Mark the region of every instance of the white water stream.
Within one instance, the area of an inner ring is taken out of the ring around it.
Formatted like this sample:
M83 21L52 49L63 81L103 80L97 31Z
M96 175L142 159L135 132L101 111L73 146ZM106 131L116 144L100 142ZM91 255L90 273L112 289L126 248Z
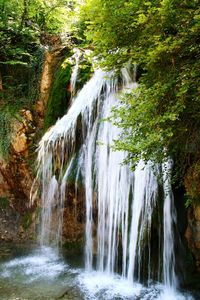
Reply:
M117 271L131 288L128 297L132 295L138 299L186 299L176 293L177 279L175 272L175 261L173 227L176 222L176 215L173 200L173 196L170 184L170 179L165 171L163 177L163 183L164 205L160 212L161 216L156 225L162 229L157 230L157 253L153 253L152 248L153 239L152 234L154 228L153 219L158 208L158 194L159 186L156 174L160 175L159 167L152 173L151 164L144 165L141 160L134 173L130 171L129 166L121 164L126 157L126 153L112 150L113 141L119 137L120 129L114 126L108 121L100 121L109 117L113 106L120 105L119 98L119 92L128 92L137 87L129 68L124 68L121 73L121 80L115 79L113 72L107 73L97 69L93 76L78 94L74 100L67 114L60 120L45 134L40 143L38 154L38 178L41 178L42 198L42 216L40 240L42 245L53 243L57 245L61 244L62 234L63 208L67 203L66 194L67 182L72 170L72 166L75 159L76 134L79 118L81 122L83 143L80 148L77 160L77 166L76 184L80 175L84 178L86 207L85 254L85 261L86 273L80 276L80 281L84 288L94 294L102 289L106 289L110 278L114 280ZM152 280L160 280L161 272L163 276L163 287L150 288ZM151 292L146 297L139 280L146 280ZM156 270L152 271L156 256ZM99 277L99 282L95 284L95 276ZM92 217L96 209L97 217ZM102 278L106 278L104 286ZM163 223L158 224L163 217ZM172 298L166 298L168 294ZM163 289L163 294L159 291Z
M79 63L81 55L81 51L78 49L74 49L75 66L74 67L72 73L70 82L71 84L72 96L75 95L76 91L76 84L78 76L79 70Z

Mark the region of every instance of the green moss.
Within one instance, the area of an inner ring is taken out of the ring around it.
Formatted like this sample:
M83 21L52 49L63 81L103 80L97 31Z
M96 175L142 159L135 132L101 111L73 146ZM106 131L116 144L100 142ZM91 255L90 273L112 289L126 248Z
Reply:
M6 209L9 205L9 201L7 197L0 197L0 209Z
M68 251L71 251L82 252L84 248L84 241L82 240L78 240L74 241L65 241L62 246L64 247L62 248Z
M11 119L10 115L7 111L2 109L0 115L0 137L1 135L0 144L0 156L3 158L7 158L9 153L10 146L11 140Z
M54 125L58 118L60 118L66 113L69 106L72 95L71 92L70 81L73 68L75 62L70 58L71 52L68 55L60 65L55 72L52 87L45 114L44 125L46 131L50 126ZM83 86L89 79L93 71L91 63L87 57L83 57L79 63L79 69L78 76L76 84L76 91L81 89Z
M191 164L191 165L188 169L184 179L184 182L186 190L186 207L189 207L192 203L195 204L200 204L200 183L199 185L200 179L200 160L198 160Z
M90 79L91 75L93 72L93 70L91 62L85 59L82 61L81 62L79 66L79 72L76 88L77 90L81 89L86 82Z
M55 123L57 119L61 117L66 113L69 103L71 96L71 92L67 90L67 85L69 84L71 75L71 65L66 59L59 67L55 73L54 76L54 80L47 106L44 123L45 129L47 129Z
M29 228L32 222L32 217L31 213L29 213L25 214L22 218L22 227L26 230Z

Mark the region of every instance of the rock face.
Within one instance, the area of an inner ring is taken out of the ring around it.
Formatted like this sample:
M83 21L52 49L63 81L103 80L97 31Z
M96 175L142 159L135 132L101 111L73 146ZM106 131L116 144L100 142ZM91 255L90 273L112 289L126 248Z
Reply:
M63 55L66 51L68 49L64 46L60 46L57 48L53 48L52 51L47 51L45 55L42 73L41 75L40 90L40 95L38 100L35 106L35 108L37 116L37 125L41 128L43 127L44 119L44 115L47 103L49 98L52 85L53 77L56 68L63 57Z
M31 170L28 164L29 158L29 147L32 142L32 139L34 135L35 128L33 124L33 118L31 112L28 110L21 110L18 115L18 119L14 120L11 140L11 147L12 155L10 156L9 161L0 160L0 233L0 239L6 241L15 240L24 240L28 238L33 238L34 234L32 225L32 213L34 211L29 208L29 196L33 178Z
M30 208L30 193L34 177L33 173L35 169L36 154L35 152L38 141L41 137L46 106L48 101L52 85L53 75L56 69L66 52L69 51L67 47L57 43L51 47L51 51L46 51L40 82L39 94L39 98L35 100L35 105L29 109L22 109L13 120L12 124L11 147L8 161L0 157L0 241L24 241L30 239L35 239L36 236L34 227L36 216L37 198L35 203ZM0 78L0 88L2 88L2 82Z
M63 243L80 242L83 244L84 240L85 230L85 215L86 211L85 206L85 192L83 188L79 188L77 193L76 190L75 192L74 185L70 186L68 186L67 201L65 205L63 220Z
M195 259L196 265L196 269L199 273L200 271L200 205L194 205L193 207L189 209L188 214L188 225L185 236L188 242L188 246L190 249Z
M33 118L32 113L28 110L21 110L19 114L19 119L14 120L13 124L12 125L12 146L15 154L19 156L21 154L25 155L25 157L28 153L29 142L34 135L35 133L35 126L33 126Z

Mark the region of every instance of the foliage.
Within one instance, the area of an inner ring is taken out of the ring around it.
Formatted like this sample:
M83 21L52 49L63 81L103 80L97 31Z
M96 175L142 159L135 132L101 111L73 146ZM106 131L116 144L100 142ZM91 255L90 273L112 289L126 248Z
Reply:
M66 29L73 11L74 9L74 1L64 0L9 0L11 1L4 0L0 0L0 52L1 62L13 64L14 63L29 63L34 58L34 54L40 44L42 35L47 33L50 34L58 34L62 32Z
M35 0L30 2L30 16L39 27L42 30L51 33L59 33L64 31L66 26L68 25L69 18L75 6L75 1L63 0Z
M96 56L103 60L102 65L108 68L115 68L119 69L127 62L138 65L142 71L140 75L138 89L123 97L121 106L114 109L114 116L115 124L123 129L122 136L116 143L116 148L128 151L128 159L135 165L139 159L161 161L169 156L173 157L180 174L184 174L191 161L198 160L200 153L200 145L199 141L200 135L200 70L200 9L198 1L178 0L147 1L139 0L130 1L118 0L87 0L83 6L81 18L87 25L86 35L89 43L93 43Z
M38 90L39 78L40 77L43 60L43 49L39 48L34 57L31 64L27 67L26 65L20 64L14 65L10 64L0 65L1 69L0 70L2 82L2 88L0 91L0 137L1 135L0 144L0 155L5 158L7 158L9 154L9 150L11 141L12 122L14 118L17 118L19 110L23 108L26 109L30 109L32 105L37 98L38 94Z
M11 141L12 126L12 122L13 120L16 116L19 109L23 107L26 101L26 99L22 97L21 99L20 96L22 92L23 87L24 86L20 85L19 86L11 87L7 91L5 90L0 93L0 99L3 95L3 101L1 101L0 110L0 137L1 135L0 144L0 155L4 158L8 158ZM19 97L17 102L16 97Z
M44 49L41 45L41 36L47 33L54 34L60 32L63 28L64 24L68 17L68 13L73 9L73 1L55 0L9 0L0 0L0 78L1 87L0 88L0 131L1 135L0 146L0 152L3 157L8 156L11 139L11 125L12 121L17 115L17 113L22 107L30 109L30 105L37 99L38 91L39 78L42 66Z
M45 113L44 125L47 130L50 126L54 125L58 118L62 117L66 113L71 101L73 96L71 90L70 81L72 70L74 67L75 62L69 56L73 54L70 52L57 69L54 75L53 82L49 99L47 105L47 109ZM79 64L79 70L76 82L76 91L80 90L90 77L92 72L92 65L87 56L83 53L80 59Z
M87 43L94 50L94 54L99 60L101 65L106 68L119 70L127 63L138 66L139 85L137 89L128 94L122 96L121 106L113 109L113 119L116 125L122 128L122 135L115 145L116 149L126 150L128 154L127 160L135 166L141 158L147 161L161 162L170 156L174 159L178 177L186 176L188 168L192 175L200 158L200 39L200 9L198 0L155 0L151 1L137 0L87 0L83 1L55 0L0 0L0 43L1 69L9 68L10 70L16 66L24 72L30 78L30 65L39 70L37 56L40 43L40 38L43 32L52 34L61 32L67 27L74 31L74 36L78 42L83 42L85 33L87 39ZM27 96L27 85L22 81L12 84L12 80L4 77L4 88L6 84L10 87L5 89L2 99L0 117L2 136L9 136L10 128L9 117L14 115L12 106L19 106L32 98ZM65 88L69 81L71 67L67 64L60 67L57 71L48 106L45 124L46 128L52 125L56 119L63 114L62 105L66 106L70 96ZM81 75L86 81L90 72L90 66L81 66ZM8 141L4 137L0 143L0 152L7 152ZM82 3L79 19L76 14L79 10L80 3ZM34 77L34 87L39 77ZM34 90L33 86L29 86L28 90ZM77 82L81 86L83 82ZM194 190L198 190L197 185Z
M10 146L11 134L11 118L10 113L6 110L1 110L0 117L0 137L1 135L0 144L0 158L1 156L7 159Z
M91 75L93 72L93 68L91 63L88 59L88 57L83 57L80 62L79 65L79 71L76 85L76 89L79 90L83 87L84 84L88 81L91 76Z

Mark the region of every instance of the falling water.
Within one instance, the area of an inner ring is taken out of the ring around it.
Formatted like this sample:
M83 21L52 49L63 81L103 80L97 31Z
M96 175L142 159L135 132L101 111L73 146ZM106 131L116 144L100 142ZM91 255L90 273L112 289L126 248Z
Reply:
M70 82L71 84L72 95L74 95L76 92L76 85L79 69L79 63L81 55L81 51L79 49L75 48L74 51L75 65L73 69Z
M96 99L100 98L101 91L106 81L104 72L97 70L91 79L79 93L76 99L66 115L62 119L57 122L55 126L48 131L43 137L39 145L38 154L38 171L37 178L41 178L41 194L42 204L41 225L40 234L39 236L41 245L53 244L57 245L61 242L62 224L67 181L70 174L73 157L75 151L76 135L76 129L78 117L82 115L82 121L85 122L84 126L89 126L90 120ZM88 137L89 135L89 127L88 129Z
M121 79L117 79L112 71L107 73L97 69L93 76L78 94L74 100L67 114L54 125L44 136L39 144L38 159L38 178L41 178L42 217L40 238L41 244L48 244L54 240L57 246L61 241L62 233L63 211L66 199L67 181L72 171L74 158L78 156L78 164L75 185L81 173L85 187L86 211L85 250L85 260L86 270L90 271L94 269L112 275L117 271L131 283L142 280L142 267L146 266L146 276L148 284L152 279L159 279L159 274L162 263L160 256L161 251L157 251L157 277L152 275L153 258L152 245L153 216L158 208L158 202L159 184L157 178L160 173L160 166L154 166L154 172L150 162L145 164L141 161L133 173L128 166L122 164L126 156L125 152L112 150L113 141L119 137L121 130L106 120L110 116L113 106L120 105L119 93L126 93L137 87L129 68L122 69ZM170 185L170 179L164 171L163 180L164 201L163 214L164 219L163 226L164 237L163 248L163 273L165 286L176 288L176 278L175 273L173 224L176 222L176 218L172 192ZM81 120L82 138L82 145L76 151L78 120ZM158 229L158 248L163 236ZM97 211L97 217L94 218L94 211Z
M128 275L128 279L132 281L134 280L136 259L138 257L139 267L141 264L141 250L142 242L146 233L147 236L148 244L150 248L151 237L150 239L151 231L150 233L152 220L153 210L154 210L157 198L158 187L158 183L155 176L152 171L149 163L146 167L142 161L138 164L135 173L135 180L133 193L132 214L132 218L130 234L129 253ZM150 279L151 271L151 256L150 249L149 247L148 268L148 279Z
M163 168L164 194L164 206L163 210L164 222L164 234L163 257L163 269L164 283L168 289L175 289L177 286L177 277L175 271L175 264L174 241L174 228L173 228L176 224L176 211L175 211L173 195L170 182L170 176L172 165L172 161L169 160L167 163L163 164Z

